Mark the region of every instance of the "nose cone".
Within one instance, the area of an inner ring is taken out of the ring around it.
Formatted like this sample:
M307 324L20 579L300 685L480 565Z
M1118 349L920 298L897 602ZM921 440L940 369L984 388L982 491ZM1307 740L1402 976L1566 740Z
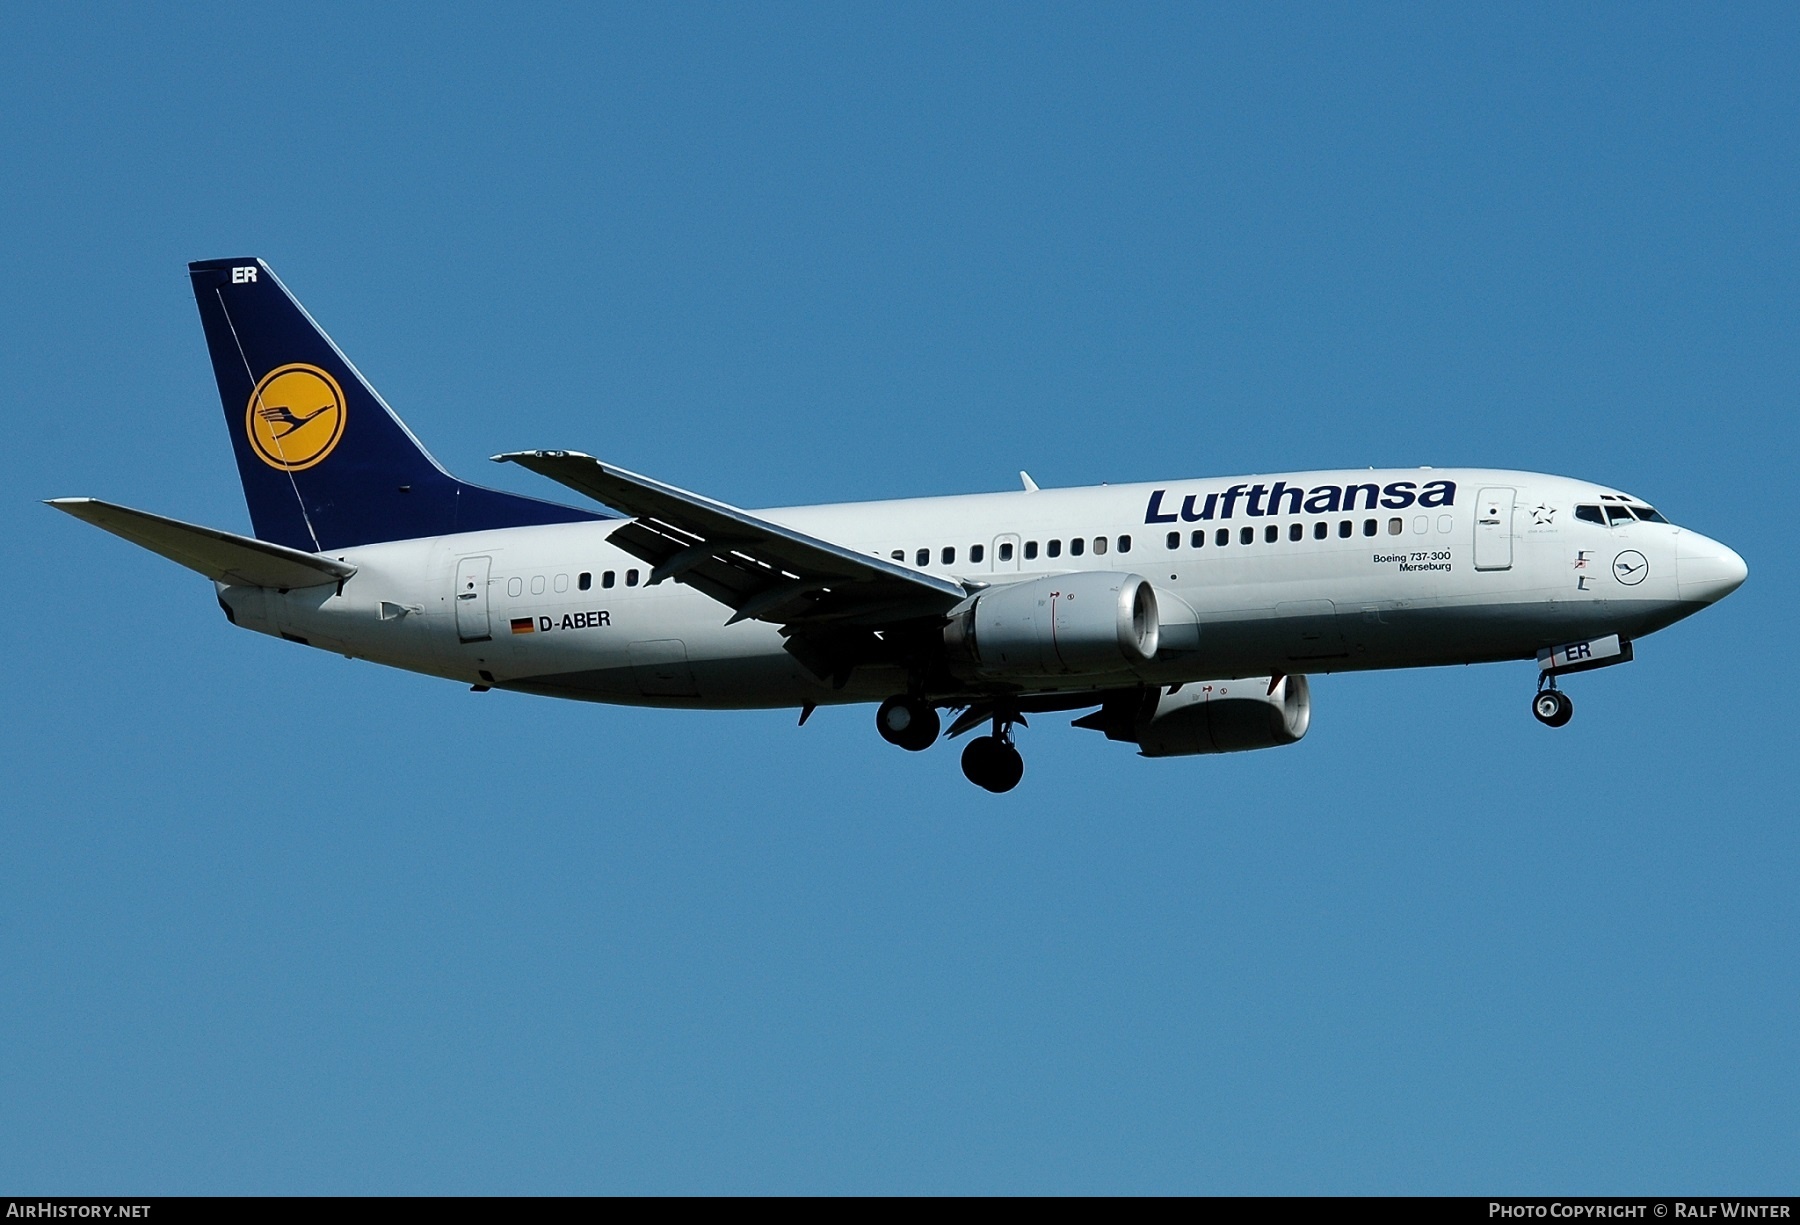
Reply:
M1718 601L1738 588L1747 578L1747 566L1741 556L1725 545L1693 532L1683 530L1677 542L1676 573L1678 594L1682 600L1709 604Z

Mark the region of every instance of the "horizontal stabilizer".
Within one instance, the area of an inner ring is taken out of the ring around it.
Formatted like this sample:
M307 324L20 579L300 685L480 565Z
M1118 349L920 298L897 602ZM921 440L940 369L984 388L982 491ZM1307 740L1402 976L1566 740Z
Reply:
M339 582L356 573L356 566L286 547L89 498L66 498L47 501L51 506L218 581L232 584L281 589L299 588Z

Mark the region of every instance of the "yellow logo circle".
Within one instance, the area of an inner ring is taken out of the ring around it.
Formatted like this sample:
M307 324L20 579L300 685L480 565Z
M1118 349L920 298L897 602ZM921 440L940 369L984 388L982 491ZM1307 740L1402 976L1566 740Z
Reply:
M312 467L327 457L343 435L346 412L341 386L326 372L309 364L294 363L278 367L261 378L250 399L246 415L246 432L257 455L270 466L290 472Z

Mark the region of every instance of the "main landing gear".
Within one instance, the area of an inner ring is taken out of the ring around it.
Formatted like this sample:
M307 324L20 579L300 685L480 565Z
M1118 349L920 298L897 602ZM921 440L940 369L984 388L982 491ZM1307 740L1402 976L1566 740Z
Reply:
M1010 739L1010 729L1001 730L997 727L996 734L974 738L965 748L961 760L963 771L970 781L993 793L1004 793L1016 787L1022 778L1024 765L1021 755Z
M1550 677L1550 687L1540 689L1534 697L1532 705L1533 715L1542 723L1551 727L1562 727L1571 720L1573 713L1573 703L1567 695L1554 687L1554 678Z
M1012 741L1012 729L1015 722L1023 724L1023 718L1015 712L996 707L992 712L992 734L972 739L964 749L961 762L965 776L979 787L997 794L1012 790L1022 779L1024 768L1022 756Z
M938 737L940 729L940 719L934 707L921 699L908 696L895 696L883 702L877 712L876 720L879 733L888 742L909 751L922 751L930 747Z
M1022 757L1012 741L1012 727L1025 721L1017 712L982 706L966 712L951 729L952 736L981 723L991 711L993 734L974 738L965 746L961 759L964 774L971 782L995 794L1012 790L1022 779L1024 768ZM894 696L883 702L876 713L878 733L889 743L916 753L930 747L939 736L941 723L934 705L915 696Z

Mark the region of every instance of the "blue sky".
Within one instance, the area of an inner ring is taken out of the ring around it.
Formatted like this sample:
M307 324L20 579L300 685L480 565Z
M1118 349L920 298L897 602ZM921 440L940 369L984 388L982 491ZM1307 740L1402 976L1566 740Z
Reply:
M1791 6L697 6L181 8L11 5L0 16L0 354L9 445L0 451L16 638L0 737L0 1190L18 1192L1178 1191L1221 1192L1792 1192L1800 1179L1793 578L1800 18ZM1576 721L1554 733L1529 718L1530 664L1315 679L1313 731L1295 748L1154 763L1048 717L1023 734L1027 781L1005 798L970 788L948 748L904 755L875 737L869 709L680 715L481 694L231 630L197 577L36 505L41 497L88 494L241 531L248 526L183 264L237 254L264 256L453 471L531 493L547 484L483 462L498 450L568 446L746 506L1008 488L1024 466L1045 486L1365 464L1503 465L1583 475L1633 491L1747 557L1751 581L1720 607L1641 643L1634 665L1573 679Z

